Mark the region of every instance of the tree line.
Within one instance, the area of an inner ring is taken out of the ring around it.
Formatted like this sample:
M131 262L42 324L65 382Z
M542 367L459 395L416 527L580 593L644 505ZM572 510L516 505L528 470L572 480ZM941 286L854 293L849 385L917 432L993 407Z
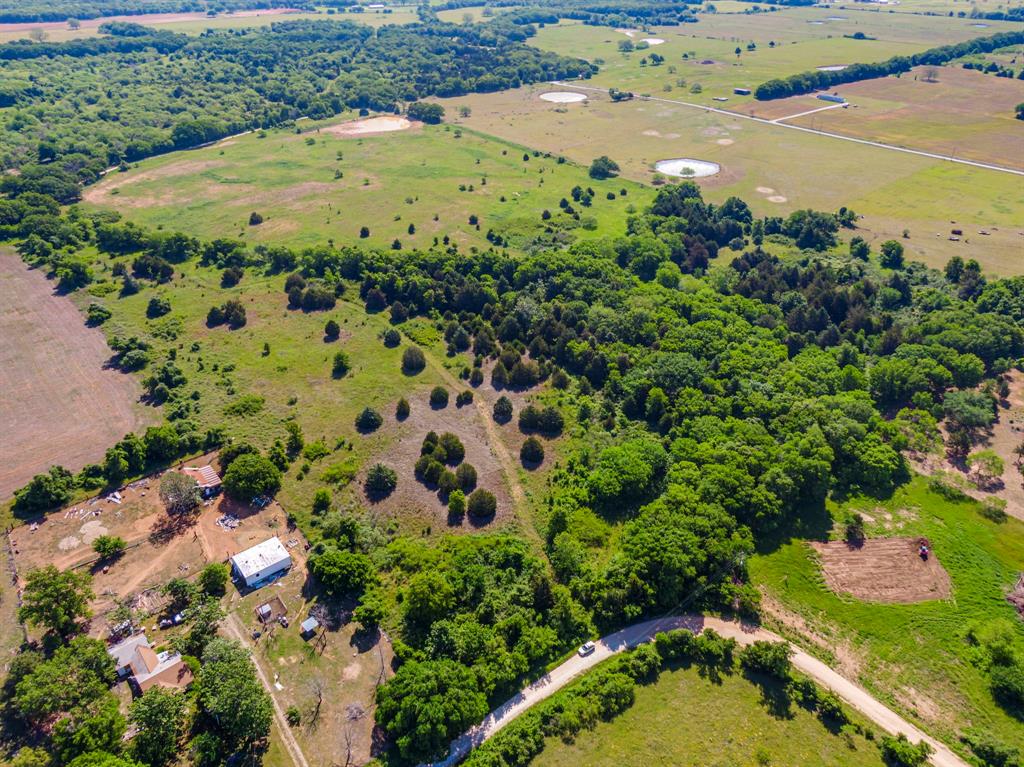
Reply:
M810 71L797 74L784 79L774 79L758 85L753 94L757 100L770 100L809 93L847 83L905 73L916 66L925 65L937 66L968 55L981 54L1005 47L1024 43L1024 31L998 33L987 37L982 37L961 43L936 47L908 56L896 56L881 62L852 64L844 69L836 71Z
M58 0L54 2L10 0L0 0L0 23L62 22L71 19L83 20L119 15L136 15L197 12L206 13L210 11L225 12L279 8L293 8L313 11L317 5L339 6L353 4L350 0L334 0L314 3L309 0L218 0L213 8L204 0Z

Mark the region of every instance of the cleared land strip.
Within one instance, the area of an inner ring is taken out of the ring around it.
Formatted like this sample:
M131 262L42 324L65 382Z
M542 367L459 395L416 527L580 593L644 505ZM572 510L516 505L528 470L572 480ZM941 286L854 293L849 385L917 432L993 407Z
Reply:
M452 767L466 757L472 749L489 739L523 712L561 689L576 677L614 655L651 641L659 633L677 629L688 629L696 634L708 628L745 646L760 640L778 642L784 639L764 629L708 616L690 614L659 618L634 625L598 640L595 651L586 657L575 655L492 711L482 722L452 742L448 758L422 767ZM894 735L903 733L914 743L924 740L935 749L930 760L935 767L968 767L967 763L945 746L902 718L857 684L843 677L820 661L793 645L792 666L830 690L881 728Z
M822 136L879 148L990 170L1007 173L1024 177L1024 170L1017 169L904 147L791 124L757 117L719 108L688 102L651 96L637 96L641 100L657 102L687 107L739 119L744 119L763 124ZM573 83L558 81L551 81L551 85L592 92L607 93L609 89L577 85ZM786 119L798 116L793 115Z

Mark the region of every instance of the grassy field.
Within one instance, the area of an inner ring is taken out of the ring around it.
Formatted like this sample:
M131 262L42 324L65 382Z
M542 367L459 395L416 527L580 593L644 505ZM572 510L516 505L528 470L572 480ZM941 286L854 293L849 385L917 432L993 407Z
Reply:
M713 161L723 166L720 174L700 180L708 199L719 201L736 194L748 202L757 215L783 215L797 208L836 209L845 204L863 215L858 234L876 243L910 234L904 245L912 257L940 267L953 255L977 258L987 270L1002 274L1019 273L1022 242L1018 227L1024 213L1019 177L890 151L667 103L638 100L613 104L604 94L588 92L588 103L559 106L539 100L539 93L557 88L538 86L493 94L479 94L445 103L454 115L457 102L472 106L471 117L456 121L502 138L564 156L582 165L605 153L619 163L626 178L649 182L654 178L653 165L657 160L684 157ZM947 240L951 219L972 231L991 230L990 237L971 237L971 243ZM686 91L677 98L690 98Z
M582 167L557 163L556 158L532 157L525 161L522 146L446 126L415 126L409 130L362 137L334 135L323 126L302 122L304 134L272 130L263 139L254 133L198 150L175 153L142 162L126 173L114 173L85 193L87 203L119 210L126 218L151 227L173 226L203 237L234 236L253 243L266 242L303 246L358 239L362 225L371 229L365 244L389 247L397 237L405 248L429 246L435 239L447 235L461 245L487 246L485 235L489 229L508 236L513 247L523 244L536 233L543 209L557 210L558 203L575 185L590 186L597 192L594 205L586 211L602 233L622 232L629 203L641 207L651 194L637 184L590 180ZM626 186L631 194L608 201L605 194ZM251 211L265 217L261 226L247 226ZM479 228L468 223L471 215L479 216ZM590 231L579 227L577 236L590 236ZM457 112L458 100L449 107Z
M833 734L813 715L795 705L788 716L774 716L760 700L757 688L739 674L727 675L717 684L693 669L663 671L657 683L638 687L634 705L611 722L602 722L570 744L550 738L543 753L532 762L532 767L646 767L650 765L676 765L680 767L732 767L762 765L814 765L818 767L854 767L883 765L877 746L860 735Z
M1018 576L1024 557L1024 524L1012 519L1000 524L984 518L975 502L951 502L928 490L926 479L918 477L885 502L857 497L830 509L834 518L841 519L850 511L863 513L869 537L926 537L952 580L953 594L949 600L904 604L866 603L828 591L810 547L802 541L790 541L751 559L752 580L763 589L777 629L804 642L846 674L950 744L956 742L956 734L971 726L986 730L1019 747L1024 745L1024 732L1019 723L994 703L983 671L972 663L976 653L965 639L968 629L1001 617L1016 623L1023 639L1024 633L1004 595Z

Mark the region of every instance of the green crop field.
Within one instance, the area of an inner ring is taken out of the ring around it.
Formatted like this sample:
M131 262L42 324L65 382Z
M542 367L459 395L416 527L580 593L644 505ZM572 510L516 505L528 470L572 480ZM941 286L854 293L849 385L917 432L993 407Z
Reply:
M247 241L306 246L358 238L362 226L370 227L366 244L390 247L397 237L405 248L430 246L435 237L451 236L455 243L486 246L485 234L491 229L509 238L512 246L523 244L536 232L544 209L557 210L558 203L576 184L596 189L595 202L586 212L600 231L622 232L629 204L640 207L650 198L650 191L634 183L590 180L584 168L525 152L524 147L448 126L415 126L409 130L359 137L330 134L331 123L301 123L303 134L281 130L243 136L208 147L147 160L125 173L114 173L85 193L88 204L119 210L128 219L151 227L178 227L200 237L235 236ZM248 226L250 213L257 212L265 219L260 226ZM592 231L582 227L575 234L589 237ZM478 225L469 224L471 214L479 217ZM606 200L607 192L615 192L616 200ZM624 186L629 194L617 195Z
M794 636L810 634L817 638L810 646L853 673L874 695L909 713L928 730L950 742L954 733L970 726L986 728L1019 747L1024 747L1024 732L1017 721L993 702L983 670L978 667L978 653L967 640L967 630L1004 618L1024 640L1024 630L1004 596L1017 579L1024 557L1024 524L1011 518L1000 524L984 518L975 502L952 502L928 490L926 479L918 477L885 501L855 498L830 508L833 517L841 521L851 511L865 515L868 537L926 537L952 580L952 598L913 604L873 604L834 594L824 584L816 561L806 542L791 541L751 560L752 577L770 599L783 606L784 619L778 628Z
M773 714L759 698L758 689L739 674L725 675L716 683L693 668L663 671L657 682L637 688L635 704L610 722L602 722L570 744L549 738L545 750L531 763L532 767L645 767L651 765L722 767L737 765L814 765L818 767L854 767L883 765L877 745L852 732L847 734L831 733L814 715L794 705L786 716Z

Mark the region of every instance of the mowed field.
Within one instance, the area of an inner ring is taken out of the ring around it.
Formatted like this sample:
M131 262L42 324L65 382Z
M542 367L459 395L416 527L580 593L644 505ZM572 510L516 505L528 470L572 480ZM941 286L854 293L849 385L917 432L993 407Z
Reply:
M361 227L369 227L368 245L390 248L397 237L404 248L427 247L447 234L459 245L487 246L486 233L490 229L508 236L513 246L536 231L544 209L557 210L559 200L578 184L596 190L594 205L586 210L602 234L623 232L627 205L642 206L652 193L627 182L628 196L617 196L624 184L618 180L599 182L589 179L584 168L527 152L522 146L446 126L413 125L408 129L376 134L340 135L335 122L317 126L303 121L303 135L283 130L267 132L265 139L253 133L198 150L175 153L142 162L125 173L113 173L84 193L87 205L116 209L127 218L150 227L173 227L201 237L237 237L249 242L310 246L329 242L358 241ZM248 226L250 213L257 212L265 219L260 226ZM459 101L449 104L451 113L457 112ZM616 200L607 200L606 192L616 192ZM590 234L580 227L577 236Z
M979 259L986 269L999 274L1020 273L1023 245L1024 197L1019 176L969 167L826 137L662 101L633 100L614 104L605 94L587 91L587 102L558 106L538 98L545 90L568 90L572 88L535 86L496 94L477 94L456 101L472 106L471 117L456 121L505 139L565 156L582 165L605 153L619 163L626 178L649 182L654 179L653 164L662 159L689 158L720 163L721 173L699 180L709 200L720 201L733 194L747 200L757 215L784 215L800 207L834 211L845 204L866 217L858 222L859 234L877 245L887 239L901 239L910 257L941 267L953 255ZM954 243L947 238L953 219L965 230L965 240ZM990 236L976 234L984 228Z
M858 734L831 732L812 714L793 704L785 712L771 711L768 696L740 674L727 675L715 682L694 668L663 671L655 683L637 688L635 704L610 722L602 722L570 744L550 738L544 751L530 764L534 767L647 767L654 765L677 765L681 767L725 767L762 765L832 767L879 767L883 764L877 745ZM778 694L778 689L768 682L769 693Z
M1015 105L1024 102L1024 80L997 77L953 66L937 69L937 82L927 82L920 67L900 78L888 77L854 83L835 89L853 105L846 109L830 109L790 120L794 124L831 132L1024 170L1024 124L1013 116ZM776 109L785 103L796 113L817 108L823 103L806 96L772 103Z
M0 436L0 501L8 497L34 475L58 463L74 471L103 457L106 448L131 431L159 421L159 413L139 404L141 388L134 378L104 366L111 355L101 331L85 327L83 316L68 299L53 294L54 286L40 270L30 270L12 250L2 249L0 257Z

